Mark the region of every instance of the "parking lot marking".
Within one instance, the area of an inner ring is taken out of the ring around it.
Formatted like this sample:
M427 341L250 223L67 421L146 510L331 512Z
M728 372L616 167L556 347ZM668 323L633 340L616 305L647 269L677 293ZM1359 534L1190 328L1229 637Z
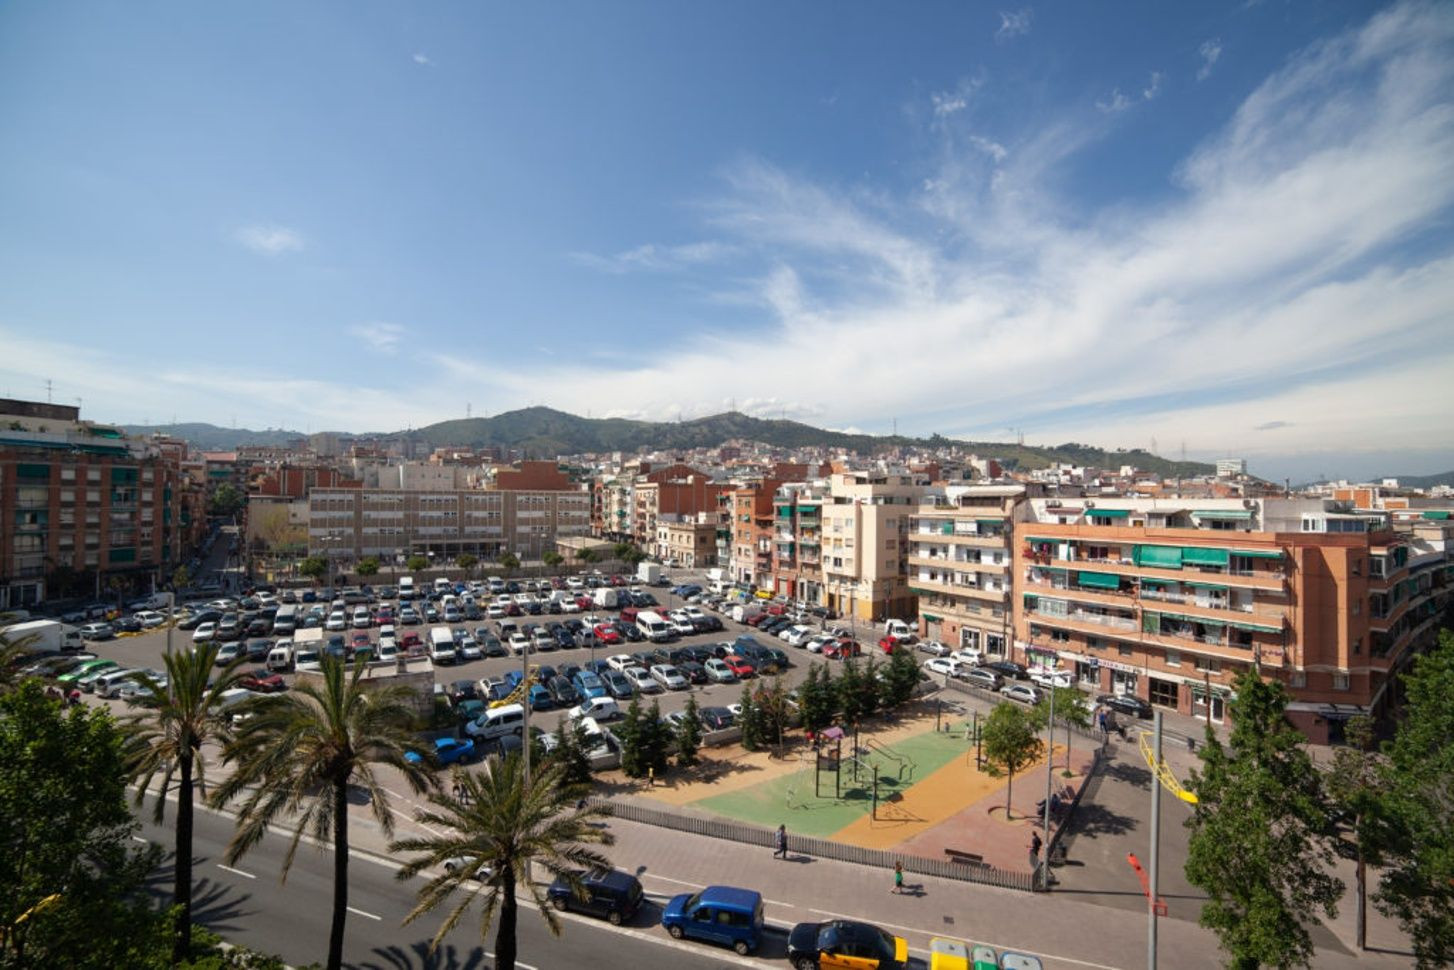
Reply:
M217 863L218 868L233 874L250 879L256 879L255 875L226 865L221 863Z
M144 844L150 844L150 840L140 836L133 835L131 838L133 841Z
M346 906L347 911L363 917L378 921L382 921L382 917L356 908L351 906Z

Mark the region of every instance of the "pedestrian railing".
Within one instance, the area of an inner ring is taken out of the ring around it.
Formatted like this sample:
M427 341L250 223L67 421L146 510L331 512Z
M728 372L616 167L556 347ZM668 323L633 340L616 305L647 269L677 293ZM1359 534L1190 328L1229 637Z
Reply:
M896 862L902 863L904 870L928 876L990 885L1027 892L1032 891L1032 874L1003 870L981 863L971 865L951 857L943 860L904 855L893 851L873 849L812 837L790 834L788 840L788 852L892 870ZM728 820L684 814L656 808L629 801L610 801L613 816L626 820L770 849L775 847L775 830Z

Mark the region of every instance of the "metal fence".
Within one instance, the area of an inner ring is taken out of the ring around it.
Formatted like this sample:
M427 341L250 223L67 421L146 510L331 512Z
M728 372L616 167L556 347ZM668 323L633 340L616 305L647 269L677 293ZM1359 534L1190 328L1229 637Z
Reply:
M991 866L902 855L891 851L870 849L817 838L789 834L789 850L814 857L888 869L901 861L905 870L923 875L984 884L1028 892L1032 890L1032 874L997 869ZM611 801L614 816L631 821L766 848L774 847L774 831L743 823L678 813L646 806L632 801Z

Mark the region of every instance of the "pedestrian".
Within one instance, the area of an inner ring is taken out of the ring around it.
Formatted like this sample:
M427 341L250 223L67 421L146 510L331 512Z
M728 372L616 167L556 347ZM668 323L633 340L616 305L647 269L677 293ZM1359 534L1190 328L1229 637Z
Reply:
M780 824L775 834L775 847L774 858L787 858L787 838L785 830L785 825Z
M649 787L654 787L654 767L648 767L648 779Z
M1099 708L1097 712L1097 722L1104 741L1108 738L1107 721L1107 710L1104 708Z
M903 888L903 870L901 861L896 861L894 869L894 887L892 892L896 894L902 894Z
M1032 832L1032 838L1029 847L1029 858L1032 871L1038 869L1040 851L1042 847L1042 840L1038 832Z

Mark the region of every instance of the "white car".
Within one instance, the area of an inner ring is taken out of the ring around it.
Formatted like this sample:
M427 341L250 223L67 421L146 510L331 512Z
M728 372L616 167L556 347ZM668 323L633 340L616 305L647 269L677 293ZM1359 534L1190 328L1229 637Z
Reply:
M621 671L622 675L629 681L634 689L643 694L649 694L664 693L664 687L645 670L638 666L631 666Z
M696 633L696 627L688 615L678 610L668 614L671 627L676 634L683 636L689 636Z
M487 617L491 619L504 619L507 615L505 608L497 603L491 603L486 610Z
M690 688L690 683L673 665L667 664L651 666L650 673L652 678L668 690L686 690Z
M791 646L802 647L808 644L815 636L813 629L808 626L799 624L789 628L786 635L781 638Z
M1029 671L1029 678L1032 682L1048 688L1060 687L1067 688L1072 686L1072 676L1069 671L1058 669L1039 668Z
M476 660L484 658L481 647L472 635L466 631L455 641L460 660Z
M944 657L951 654L950 648L945 644L936 640L927 640L919 643L916 649L921 652L927 653L936 657Z
M600 721L612 720L624 716L615 700L608 697L596 697L587 699L581 704L569 710L568 715L571 720L578 721L587 717Z
M530 637L520 632L516 632L510 636L508 643L511 650L517 655L523 654L531 648L532 641Z
M708 678L715 683L729 684L737 682L738 678L732 669L720 658L712 657L707 660L704 665Z
M934 657L924 662L923 669L929 673L947 676L959 680L964 674L964 668L957 660L947 657Z
M197 627L193 633L192 639L194 643L202 643L209 642L215 638L217 626L215 622L204 622Z
M340 632L345 631L348 627L348 622L343 610L334 610L329 614L325 623L325 629L330 632Z
M623 653L611 656L606 659L606 663L609 669L622 672L631 667L637 666L637 662L631 655Z
M820 634L813 637L804 644L805 649L812 653L821 653L824 647L835 642L837 638L826 634Z
M162 613L150 610L137 611L133 616L145 628L154 628L162 625L166 623L167 617Z
M242 655L242 643L234 641L222 644L218 649L215 660L215 665L220 666L224 666L232 662Z
M397 662L399 655L399 649L396 642L391 639L381 639L378 644L375 652L374 661L381 663L392 663Z
M1038 704L1041 699L1041 693L1037 688L1017 683L1012 683L1001 688L999 693L1009 699L1032 705Z
M951 657L967 665L974 666L982 662L983 656L981 652L976 648L964 647L950 654Z
M367 608L363 607L358 607L354 612L352 618L352 625L354 629L369 629L372 625L372 618Z
M559 603L560 609L563 614L572 614L581 612L581 608L574 598L564 598Z

